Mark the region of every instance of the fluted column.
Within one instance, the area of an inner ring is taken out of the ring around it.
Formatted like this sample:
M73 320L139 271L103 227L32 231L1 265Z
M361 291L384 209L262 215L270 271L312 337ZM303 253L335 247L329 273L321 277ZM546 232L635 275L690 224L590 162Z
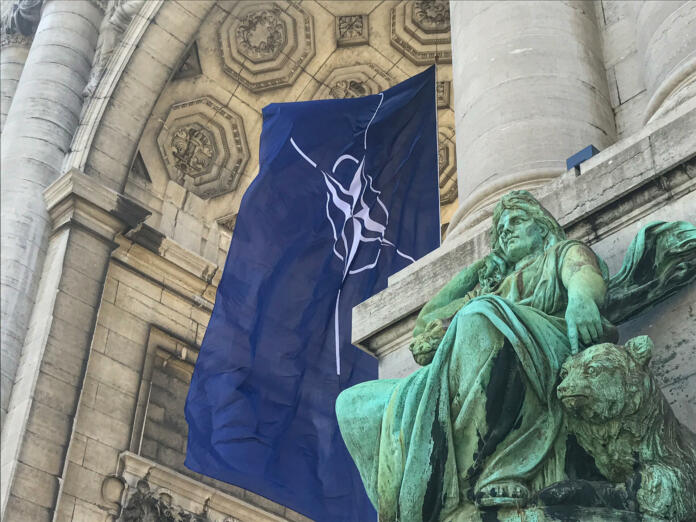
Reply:
M485 217L491 205L504 193L513 189L534 189L565 172L565 159L591 143L601 149L615 142L615 122L609 99L607 81L603 65L601 44L592 4L588 2L473 2L450 1L451 17L459 199L459 207L451 222L448 237L453 237Z
M649 100L646 107L645 118L646 122L657 117L696 95L696 1L656 1L641 2L637 23L637 43L643 59L643 74Z
M38 284L47 244L48 217L42 195L43 190L60 176L60 168L77 126L83 102L82 92L88 79L102 14L97 3L87 0L49 0L44 3L40 21L8 114L2 136L2 201L1 212L2 300L1 304L2 338L2 414L5 415Z

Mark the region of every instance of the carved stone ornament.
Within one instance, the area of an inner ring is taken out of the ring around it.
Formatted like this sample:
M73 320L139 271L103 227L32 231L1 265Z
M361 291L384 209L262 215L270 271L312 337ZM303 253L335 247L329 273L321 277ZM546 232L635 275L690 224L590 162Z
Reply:
M170 178L205 200L234 190L248 162L250 155L246 139L243 121L240 116L212 98L206 97L172 106L157 139L159 148Z
M172 496L166 492L157 493L151 489L147 476L137 482L136 490L131 493L119 519L120 522L211 522L205 513L200 514L191 513L172 503Z
M336 37L338 46L342 47L365 44L369 43L369 36L368 15L364 14L355 14L353 15L340 15L336 17Z
M18 0L3 10L2 17L0 21L0 46L13 45L18 45L29 46L40 19L41 9L43 0Z
M453 140L454 136L454 130L449 127L441 127L438 132L438 158L439 176L440 198L440 205L446 205L452 203L457 199L457 175L455 145Z
M400 3L390 10L390 39L391 45L403 53L414 63L418 65L428 65L434 63L451 63L449 4L448 0L410 0Z
M389 88L394 82L393 78L374 64L363 64L359 65L336 68L330 72L314 95L312 99L343 98L353 98L375 94Z
M291 85L315 53L313 19L298 3L281 4L274 2L237 2L218 29L218 41L222 58L223 70L249 90L256 92Z
M222 217L217 220L218 225L230 233L233 233L235 227L238 214L234 213L226 216Z
M565 520L582 522L665 520L692 521L696 515L696 436L677 421L648 366L653 344L645 335L618 346L618 324L634 306L635 293L649 287L651 297L641 303L644 308L696 281L696 226L685 222L653 222L640 229L629 247L621 270L610 278L606 264L585 243L567 238L564 230L528 191L513 191L500 198L490 224L490 252L455 275L418 313L410 348L421 369L404 378L363 382L340 393L335 408L342 436L378 512L380 522L414 521L464 522L490 520L547 522Z
M119 44L125 31L134 17L140 11L146 0L116 0L108 3L100 28L89 80L82 93L86 97L93 96L114 51Z
M438 33L449 32L450 28L450 21L449 2L440 0L417 0L411 4L411 13L412 19L416 26L427 33Z
M451 81L437 81L436 84L437 108L441 109L449 107L450 102L451 86Z

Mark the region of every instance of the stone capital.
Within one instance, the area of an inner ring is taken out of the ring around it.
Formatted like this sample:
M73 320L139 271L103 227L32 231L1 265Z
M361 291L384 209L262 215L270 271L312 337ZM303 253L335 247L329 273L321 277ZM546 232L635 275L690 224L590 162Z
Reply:
M110 242L118 234L137 227L149 216L150 212L132 200L106 187L93 177L88 176L73 168L54 182L44 192L44 197L52 223L52 230L55 231L65 226L78 226Z

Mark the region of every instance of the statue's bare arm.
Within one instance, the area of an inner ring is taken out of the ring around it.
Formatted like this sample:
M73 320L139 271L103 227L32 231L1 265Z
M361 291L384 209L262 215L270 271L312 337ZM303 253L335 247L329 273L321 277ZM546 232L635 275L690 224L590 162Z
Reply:
M600 339L604 331L599 310L603 304L606 293L606 284L603 278L595 256L589 248L581 245L575 245L569 249L565 257L561 270L562 281L568 293L568 303L565 316L572 355L578 353L580 340L586 345L592 344Z

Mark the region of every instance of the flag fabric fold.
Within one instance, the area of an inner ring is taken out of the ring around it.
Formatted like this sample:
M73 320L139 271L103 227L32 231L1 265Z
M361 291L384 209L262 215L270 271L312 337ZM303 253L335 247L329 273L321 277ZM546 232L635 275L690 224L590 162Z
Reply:
M351 309L387 285L387 277L439 246L439 206L435 71L433 67L381 93L361 98L272 104L264 108L259 173L244 195L213 310L192 379L185 408L189 428L186 464L192 470L252 491L318 521L344 521L363 522L377 519L356 469L342 441L334 411L335 398L343 389L378 376L376 359L350 344Z

